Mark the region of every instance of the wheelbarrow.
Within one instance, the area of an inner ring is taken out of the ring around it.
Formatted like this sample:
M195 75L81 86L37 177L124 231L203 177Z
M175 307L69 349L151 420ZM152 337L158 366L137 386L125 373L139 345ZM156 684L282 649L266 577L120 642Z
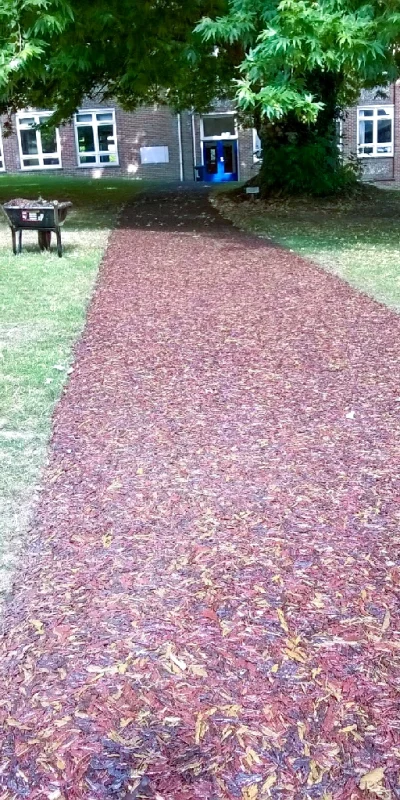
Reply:
M27 230L38 230L38 243L41 251L50 250L52 232L56 234L58 256L62 257L61 227L64 223L72 203L70 202L46 201L40 198L36 201L32 201L19 198L5 203L1 207L11 229L13 254L21 253L22 247L22 231Z

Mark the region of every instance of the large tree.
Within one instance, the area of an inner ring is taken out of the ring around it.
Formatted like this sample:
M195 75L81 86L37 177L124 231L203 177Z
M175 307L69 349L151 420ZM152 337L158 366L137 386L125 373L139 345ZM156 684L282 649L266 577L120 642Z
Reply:
M322 193L339 189L350 175L340 162L335 124L345 104L353 102L362 86L387 85L397 76L398 42L400 34L400 0L207 0L0 0L0 108L4 110L29 105L55 108L54 122L69 118L86 94L117 99L127 110L152 100L161 100L179 108L207 109L215 96L231 95L235 100L245 123L255 125L261 138L263 158L261 181L264 190L312 191Z
M386 86L397 77L397 45L400 33L400 4L397 0L238 0L229 0L228 14L203 19L197 28L205 40L216 45L240 45L241 52L237 62L236 97L239 109L254 119L262 144L263 161L261 179L263 190L311 191L322 194L339 189L351 178L351 170L342 165L337 143L337 123L344 107L355 101L362 87Z

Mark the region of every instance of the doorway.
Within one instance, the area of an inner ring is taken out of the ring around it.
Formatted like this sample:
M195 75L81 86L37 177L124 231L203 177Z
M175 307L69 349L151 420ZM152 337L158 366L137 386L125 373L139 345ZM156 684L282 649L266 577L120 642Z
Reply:
M215 113L203 115L201 119L201 129L203 172L203 179L208 182L238 181L238 137L237 124L235 114L231 112Z
M203 141L204 173L204 180L208 182L238 181L237 154L237 140L219 140L217 141Z

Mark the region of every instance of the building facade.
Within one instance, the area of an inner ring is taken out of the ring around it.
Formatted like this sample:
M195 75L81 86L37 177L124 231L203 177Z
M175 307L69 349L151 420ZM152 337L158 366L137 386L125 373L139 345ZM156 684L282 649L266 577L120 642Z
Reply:
M211 113L202 115L188 112L176 114L164 106L145 107L133 112L125 112L116 105L87 101L76 113L72 122L57 129L37 128L50 117L50 110L25 110L15 115L11 122L11 134L7 136L9 121L3 118L0 131L0 172L50 172L98 178L111 175L145 180L184 181L204 180L211 183L249 180L259 169L258 138L254 130L240 128L235 113L228 104L218 104ZM364 179L371 181L400 182L400 83L385 90L363 91L357 105L347 111L341 124L341 147L346 158L354 158L360 163Z
M187 112L176 114L164 106L145 107L131 113L124 111L116 105L88 102L75 114L72 122L55 130L37 129L50 117L51 111L45 110L20 112L11 119L11 134L7 135L7 119L2 120L0 142L0 172L54 172L83 177L101 177L105 175L150 180L175 181L191 181L202 179L212 182L247 180L257 172L258 165L255 153L255 131L239 129L234 111L221 104L212 113L203 115Z

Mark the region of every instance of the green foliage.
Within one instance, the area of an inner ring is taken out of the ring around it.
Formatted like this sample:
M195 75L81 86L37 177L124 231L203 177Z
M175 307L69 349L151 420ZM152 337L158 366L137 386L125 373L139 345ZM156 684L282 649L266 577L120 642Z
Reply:
M313 137L305 143L289 142L279 146L267 145L264 150L264 156L260 175L263 196L277 192L291 195L304 195L327 196L341 192L350 191L356 184L359 177L359 169L357 164L352 162L344 163L341 158L334 137L322 137L314 133Z
M199 34L192 33L194 26L205 13L219 13L225 6L223 0L116 0L0 0L0 107L4 110L31 105L55 108L54 123L68 119L86 96L117 100L125 109L132 109L141 103L159 101L168 102L178 107L207 107L215 95L224 92L221 82L222 59L215 70L216 60L213 47L203 42Z
M205 17L197 27L204 39L215 44L240 43L243 55L237 65L240 77L236 79L238 105L245 111L251 110L271 120L278 120L293 112L302 123L315 122L323 106L323 100L310 91L309 77L319 73L331 74L337 76L338 98L342 104L353 99L362 85L386 84L397 76L396 53L394 49L400 34L400 14L397 0L383 3L378 0L366 3L358 0L242 0L229 0L228 13L218 18Z
M263 193L279 189L292 193L306 192L321 195L343 190L355 180L356 175L353 165L342 165L337 149L334 122L339 118L342 108L356 99L362 87L387 85L397 77L398 43L400 35L400 17L398 0L364 2L360 0L229 0L227 13L219 17L205 17L196 28L206 41L219 46L241 45L241 54L236 64L239 77L235 77L237 106L248 120L250 114L262 140L263 165L260 176Z

